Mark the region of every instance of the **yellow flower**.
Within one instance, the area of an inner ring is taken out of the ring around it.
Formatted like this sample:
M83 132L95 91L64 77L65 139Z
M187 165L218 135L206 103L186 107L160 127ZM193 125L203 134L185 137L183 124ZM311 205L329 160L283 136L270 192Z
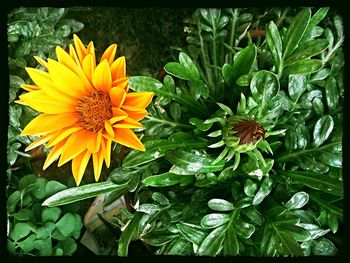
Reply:
M74 34L74 45L69 45L69 54L60 47L56 47L57 61L50 59L45 61L38 57L36 59L47 71L31 68L25 68L35 85L25 85L20 86L28 92L18 97L21 98L16 102L30 107L41 113L26 126L21 135L37 135L41 136L25 149L28 151L42 144L51 149L43 166L44 170L59 157L58 167L72 160L72 172L77 185L79 185L91 156L93 161L95 181L99 179L104 161L109 168L112 141L128 147L142 151L146 149L131 129L143 127L139 121L147 115L146 108L151 101L154 94L150 92L129 92L128 80L126 73L125 57L120 57L115 60L117 45L113 44L107 48L101 58L100 63L96 64L95 49L92 41L86 48L78 37Z

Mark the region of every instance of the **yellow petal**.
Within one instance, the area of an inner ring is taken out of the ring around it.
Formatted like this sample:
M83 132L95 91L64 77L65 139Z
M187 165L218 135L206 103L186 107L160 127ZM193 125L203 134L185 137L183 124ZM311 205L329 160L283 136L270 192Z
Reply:
M66 140L63 140L54 146L50 151L47 157L43 166L43 170L44 170L50 165L62 154Z
M94 43L91 41L88 46L87 49L87 54L91 54L92 58L93 71L95 70L96 66L96 61L95 52Z
M126 93L125 90L118 87L114 87L110 89L109 94L111 100L113 105L117 108L120 108L123 104L126 97Z
M62 101L52 99L52 98L48 97L46 93L42 90L39 90L35 91L29 92L20 96L19 97L21 102L24 103L37 111L50 114L58 114L71 112L75 112L76 110L74 105L70 105Z
M142 128L143 126L142 124L135 120L130 118L131 117L126 117L126 118L120 121L113 125L114 128Z
M80 62L81 64L83 60L87 53L87 51L84 45L77 35L75 33L73 36L75 48Z
M126 90L128 85L128 77L123 77L125 78L121 78L113 81L112 84L113 87L118 87L123 89Z
M62 90L55 86L55 85L52 81L49 74L46 72L36 69L27 67L26 70L29 75L34 82L41 90L45 91L45 93L53 99L58 100L59 100L65 103L74 104L75 100L70 94L62 92Z
M102 131L100 131L97 133L88 132L88 136L86 138L86 145L90 153L95 153L98 151L99 151L101 143Z
M126 112L130 118L131 118L138 121L144 118L148 114L147 110L143 109L139 109L131 106L124 106L123 104L122 109L122 110Z
M93 74L93 83L95 88L102 91L107 92L111 89L111 85L112 81L111 80L111 75L109 65L107 61L105 60L104 60L97 66Z
M83 176L88 163L91 156L91 153L88 151L83 152L81 153L72 160L72 173L75 180L77 186L79 186L80 183Z
M51 147L56 144L65 139L70 135L84 128L80 127L68 127L70 128L65 128L58 131L51 139L47 145L47 147Z
M77 65L81 65L81 64L78 57L74 47L71 43L69 46L69 54L74 60Z
M103 162L103 158L102 151L99 151L99 152L92 154L93 158L93 162L94 172L95 181L98 181L101 173Z
M126 68L125 57L123 56L121 57L120 57L116 60L115 60L111 66L111 68L112 76L113 80L118 80L125 77L126 75Z
M86 94L87 93L87 89L85 87L83 82L79 76L71 70L62 64L56 61L50 59L48 60L49 72L52 80L56 86L57 87L63 92L72 96L75 98L80 98Z
M109 120L105 121L105 129L110 136L113 137L114 137L114 131L109 121L107 121Z
M113 63L117 48L117 45L115 44L110 45L107 49L106 49L101 58L100 62L101 62L106 59L107 60L109 65L111 65Z
M107 168L111 167L110 166L111 152L111 148L112 140L108 140L107 138L106 142L105 153L104 157Z
M86 139L87 133L84 129L72 134L67 140L65 144L64 150L61 156L59 161L58 166L61 166L67 162L74 158L84 150L86 149Z
M94 71L93 60L93 58L91 54L88 54L84 59L82 65L84 73L87 77L90 82L92 83L92 75Z
M25 135L39 135L58 130L72 125L76 123L79 119L78 115L75 113L66 113L62 114L42 114L33 119L24 129L21 134L22 136Z
M114 140L118 143L128 147L142 151L145 151L145 148L141 142L134 133L134 132L129 129L117 128L115 128L115 135Z
M154 93L152 92L131 92L127 94L124 102L123 105L128 106L132 106L136 108L143 109L147 107L152 100Z
M72 57L64 50L60 47L58 46L56 47L56 51L57 57L59 62L64 65L72 71L78 75L78 76L81 80L87 90L92 91L93 91L93 87L92 87L88 78L83 70L80 65L81 64L76 64Z
M43 67L48 68L47 62L42 59L38 56L34 56L34 57L38 63L42 65Z
M40 87L39 87L35 85L22 84L20 87L27 91L32 92L30 91L40 90Z
M26 147L25 151L28 151L37 147L45 143L51 139L52 135L44 135L40 137L34 141L27 147Z

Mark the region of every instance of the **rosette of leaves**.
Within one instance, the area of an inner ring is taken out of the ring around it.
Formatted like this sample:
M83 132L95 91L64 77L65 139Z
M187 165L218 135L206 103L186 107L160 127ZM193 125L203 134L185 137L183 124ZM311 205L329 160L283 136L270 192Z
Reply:
M232 255L273 256L334 255L343 245L343 238L340 234L343 222L342 141L343 68L344 62L341 44L344 39L341 18L329 8L302 8L297 10L287 9L282 12L276 23L272 20L263 26L256 21L257 15L242 9L198 9L191 19L191 28L185 28L192 40L187 50L182 48L177 61L167 63L164 68L168 74L162 82L150 77L130 77L130 86L136 91L152 91L158 96L149 107L150 114L143 123L145 152L132 151L123 159L122 167L114 169L111 176L112 182L105 183L116 198L129 191L130 206L127 212L116 216L122 231L117 244L118 256L127 256L130 241L142 240L151 253L170 255ZM240 134L246 134L246 130L236 127L241 120L248 120L255 124L264 135L248 142ZM77 200L70 191L60 193L62 200L71 201ZM44 203L50 206L62 204L59 196L54 196ZM264 34L254 39L250 34L251 30L264 30ZM271 13L276 14L278 10L271 9Z
M49 181L46 179L30 174L22 177L13 189L12 193L8 195L7 205L8 221L8 235L7 246L8 252L14 255L33 255L48 256L71 255L77 250L77 240L80 236L83 225L81 217L77 212L77 206L55 207L51 208L41 206L43 200L60 191L68 187L56 181Z

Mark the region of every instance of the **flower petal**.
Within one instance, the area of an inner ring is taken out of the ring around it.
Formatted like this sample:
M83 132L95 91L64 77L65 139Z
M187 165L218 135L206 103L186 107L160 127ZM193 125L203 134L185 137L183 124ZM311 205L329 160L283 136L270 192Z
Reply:
M143 109L139 109L131 106L124 106L123 104L122 109L122 110L126 112L130 118L131 118L138 121L144 118L148 114L147 110Z
M74 133L84 128L80 127L69 127L60 130L54 135L46 146L47 147L51 147L63 140L67 138L67 137L73 133Z
M84 45L77 35L75 33L73 36L75 48L80 62L81 64L83 60L87 53L87 51Z
M52 135L44 135L40 137L34 141L27 147L26 147L25 151L28 151L33 149L45 143L51 139Z
M118 87L123 89L127 91L128 83L128 77L124 77L113 81L112 83L112 87Z
M117 108L120 108L123 104L124 101L126 97L126 93L125 90L118 87L114 87L110 89L109 94L111 100L113 105Z
M79 186L80 183L83 176L88 163L91 156L91 153L88 151L83 152L81 153L72 160L72 173L75 180L77 186Z
M92 154L93 160L94 173L95 181L98 181L101 173L103 162L103 158L102 151L99 151L99 152Z
M20 87L27 91L32 92L30 91L40 90L41 88L35 85L22 84Z
M47 95L44 91L40 90L29 92L27 93L19 96L21 104L24 104L29 106L35 110L41 112L51 114L58 114L71 112L75 112L76 110L74 105L70 105L64 102L52 99L49 99Z
M21 134L22 136L27 135L39 135L54 131L70 126L74 124L79 120L79 116L75 113L66 113L62 114L42 114L33 119L24 129Z
M47 170L45 169L54 162L63 152L64 146L67 140L63 140L55 145L50 151L47 157L43 166L43 170Z
M111 66L111 68L112 76L113 80L117 80L125 77L126 75L126 67L125 58L126 57L122 56L115 60Z
M117 45L115 44L110 45L107 49L106 49L101 58L100 61L101 62L106 59L107 60L109 65L111 65L113 63L117 48Z
M114 140L118 143L128 147L142 151L145 151L145 148L141 142L134 133L134 132L129 129L117 128L114 129L115 133Z
M86 143L87 131L84 129L72 134L67 140L64 147L64 150L60 158L58 165L59 167L74 158L84 150L86 149Z
M112 126L108 120L106 120L104 126L105 124L105 129L110 136L113 137L114 137L114 131L112 127Z
M95 69L93 63L93 58L91 54L88 54L84 59L82 65L84 73L87 77L90 82L92 83L92 76Z
M110 70L108 62L105 60L104 60L97 66L93 74L93 78L92 78L95 88L102 91L107 92L111 89L111 83L112 83Z
M80 98L86 94L87 90L83 82L79 76L78 78L78 75L62 64L56 61L50 59L48 60L49 72L52 80L59 89L66 94L68 94L76 98Z
M43 67L48 68L48 66L47 62L42 59L38 56L34 56L34 57L38 63L42 65Z
M105 153L104 157L107 168L111 167L110 166L111 152L111 148L112 140L107 139L106 142Z
M131 92L127 94L124 102L123 105L128 106L132 106L136 108L143 109L147 107L150 103L151 102L154 95L154 93L152 92Z
M100 149L102 133L100 130L98 133L96 133L88 132L88 135L86 139L86 145L90 153L96 153Z
M113 125L114 128L142 128L143 126L142 124L129 117L126 117L126 118L120 121Z
M94 43L91 41L87 47L87 53L91 55L92 56L92 60L93 70L94 71L96 67L96 61L95 52Z

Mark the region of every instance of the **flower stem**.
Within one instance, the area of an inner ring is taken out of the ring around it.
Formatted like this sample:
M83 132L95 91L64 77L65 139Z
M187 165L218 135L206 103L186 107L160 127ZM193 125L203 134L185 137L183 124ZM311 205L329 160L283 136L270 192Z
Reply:
M146 118L152 121L161 123L169 125L175 127L192 128L193 126L180 123L171 121L164 120L149 116L146 116Z

